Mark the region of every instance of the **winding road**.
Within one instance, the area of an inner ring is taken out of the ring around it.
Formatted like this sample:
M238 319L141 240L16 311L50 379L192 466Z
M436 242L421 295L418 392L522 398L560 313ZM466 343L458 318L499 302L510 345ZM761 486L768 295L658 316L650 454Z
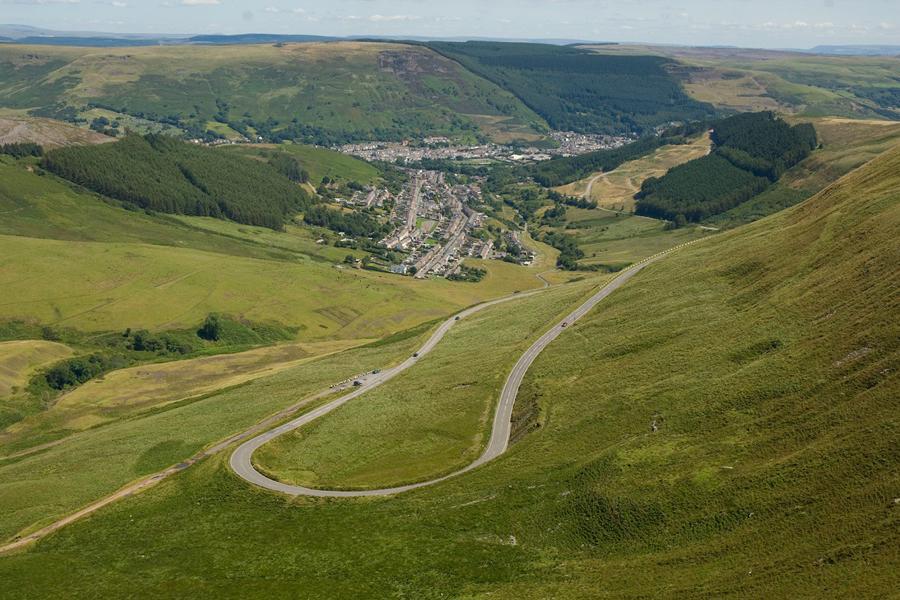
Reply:
M0 555L19 550L119 500L131 497L154 487L163 481L236 444L241 443L230 458L230 465L236 474L248 482L262 488L294 496L343 497L388 496L436 484L468 472L493 460L507 451L511 429L511 417L518 391L526 373L539 354L566 329L565 325L576 322L603 300L622 286L645 267L672 252L701 240L695 240L646 259L624 271L540 338L521 356L508 377L502 390L490 440L484 452L475 462L456 472L430 481L387 489L359 491L335 491L311 489L282 483L271 479L258 472L252 465L252 456L256 449L268 442L328 414L348 402L387 382L414 365L437 345L457 321L492 306L541 293L537 290L498 299L467 309L442 324L415 356L397 366L367 378L359 388L296 419L269 430L274 425L295 414L315 401L329 396L333 391L325 390L304 399L244 431L231 436L178 464L130 483L116 492L98 500L40 529L16 538L0 546ZM547 288L550 283L539 275Z
M583 317L597 305L621 287L647 266L687 244L677 247L644 260L625 270L543 335L521 356L509 375L502 390L494 419L491 437L482 455L475 461L459 471L428 481L391 488L351 491L314 489L285 483L272 479L257 470L251 461L255 451L272 440L298 429L330 413L354 399L391 380L413 366L423 357L432 351L458 320L495 305L531 295L538 292L507 297L473 307L445 321L416 354L399 365L376 375L354 391L295 419L249 440L237 448L230 458L230 466L239 477L258 487L292 496L335 498L390 496L433 485L461 475L492 461L506 452L511 432L511 419L519 389L528 370L540 354L571 325Z

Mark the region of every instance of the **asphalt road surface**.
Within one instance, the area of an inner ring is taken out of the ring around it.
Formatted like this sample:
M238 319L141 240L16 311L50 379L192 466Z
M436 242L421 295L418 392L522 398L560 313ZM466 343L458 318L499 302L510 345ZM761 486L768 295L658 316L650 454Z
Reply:
M416 364L420 359L432 351L459 318L464 318L488 307L532 294L522 294L493 301L469 309L443 323L419 351L418 357L408 359L398 366L371 377L353 392L248 441L237 448L230 458L230 466L239 477L256 486L288 495L337 498L389 496L433 485L468 472L493 460L507 451L511 430L511 419L518 391L526 373L541 352L570 326L579 320L606 298L620 288L645 267L665 256L666 252L644 260L624 271L537 340L520 358L509 375L502 390L489 442L482 455L474 462L457 472L429 481L391 488L355 491L324 490L292 485L274 480L259 472L252 464L252 457L255 451L267 443L330 413L350 401L385 383Z

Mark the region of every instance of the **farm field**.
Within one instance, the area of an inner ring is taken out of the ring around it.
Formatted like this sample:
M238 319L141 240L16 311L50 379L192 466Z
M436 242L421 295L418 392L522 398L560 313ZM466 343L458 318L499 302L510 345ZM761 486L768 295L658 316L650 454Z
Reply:
M570 236L586 256L578 262L583 265L595 265L617 270L680 244L712 235L713 231L694 226L673 230L668 229L665 222L650 218L605 210L568 208L564 226L549 229Z
M607 278L594 276L590 280L558 288L483 311L455 326L439 346L415 367L394 380L341 408L336 414L263 446L254 457L255 465L271 477L287 483L331 489L385 488L431 479L467 465L480 456L490 432L493 415L502 385L516 360L526 348L589 291L597 288Z
M623 212L633 212L635 204L634 195L639 192L643 182L650 177L660 177L673 167L706 155L710 151L711 142L708 136L702 136L690 144L665 146L646 157L629 162L608 173L595 173L585 179L556 189L559 193L585 198L590 201L595 201L601 207Z
M880 597L890 595L898 582L897 517L892 506L898 479L894 409L897 385L896 272L900 151L892 151L799 206L691 247L651 267L563 335L537 360L519 397L519 417L540 424L501 459L461 478L392 499L347 501L284 498L250 488L227 471L226 456L210 459L141 495L113 505L22 552L0 558L0 574L11 587L38 595L157 594L288 597L301 587L312 596L487 596L500 598L595 597L598 589L617 598L725 596ZM18 511L4 510L5 532L28 520ZM290 384L267 386L270 394ZM266 402L269 394L247 396ZM226 394L250 393L252 386Z

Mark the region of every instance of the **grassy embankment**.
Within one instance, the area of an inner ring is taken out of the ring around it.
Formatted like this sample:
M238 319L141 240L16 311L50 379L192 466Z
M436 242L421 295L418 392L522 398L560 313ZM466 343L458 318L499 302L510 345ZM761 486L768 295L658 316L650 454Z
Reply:
M227 471L223 459L209 461L140 496L114 506L43 541L29 551L0 559L4 588L17 594L82 596L143 594L291 597L300 589L312 597L390 596L595 597L886 597L898 587L897 455L897 242L900 151L893 151L800 206L700 244L649 268L554 344L537 362L519 399L519 414L538 412L540 427L517 443L506 457L465 477L395 499L329 502L287 499L250 488Z

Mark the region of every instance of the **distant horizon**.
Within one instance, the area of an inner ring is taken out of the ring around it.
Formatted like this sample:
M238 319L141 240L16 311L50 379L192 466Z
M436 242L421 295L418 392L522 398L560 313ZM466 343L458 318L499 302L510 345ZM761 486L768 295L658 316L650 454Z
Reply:
M457 39L562 40L702 47L733 47L763 49L806 49L824 45L900 45L900 17L892 0L794 0L789 3L773 0L617 0L495 0L488 4L477 0L458 0L451 5L412 0L119 0L0 0L6 22L65 32L147 36L234 35L265 32L274 35L307 35L327 37L387 37L399 39Z
M439 36L393 35L362 33L343 35L334 35L306 32L291 33L256 30L229 32L161 32L108 31L84 29L53 29L22 23L0 23L0 39L10 39L14 42L26 38L58 38L71 37L88 39L157 40L169 40L176 41L199 37L221 36L228 37L256 36L321 38L325 40L347 41L373 39L388 39L400 41L491 41L515 43L519 42L542 43L558 45L567 44L595 44L629 46L647 46L720 49L733 49L796 52L808 51L819 47L856 48L895 48L900 50L900 43L881 43L863 42L855 43L825 42L811 46L752 46L714 43L702 44L663 42L640 40L613 40L578 38L477 36L473 35ZM32 34L7 37L11 32L5 30L14 28L31 30Z

